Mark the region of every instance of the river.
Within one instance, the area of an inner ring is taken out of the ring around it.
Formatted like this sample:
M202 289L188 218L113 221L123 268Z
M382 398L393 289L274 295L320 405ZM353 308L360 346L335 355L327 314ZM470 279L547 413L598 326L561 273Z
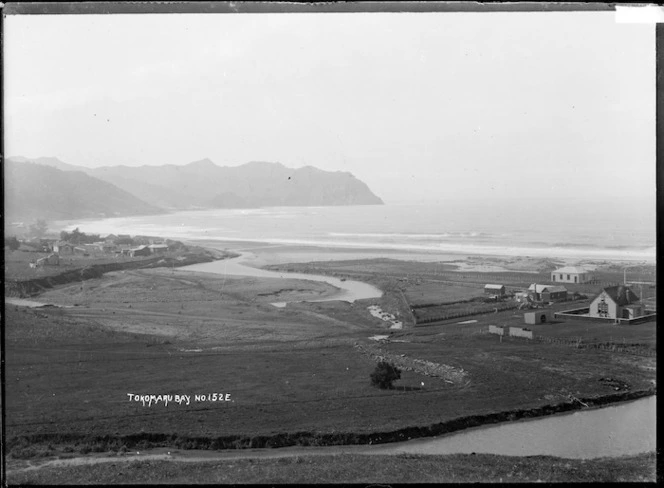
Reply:
M185 266L179 269L191 271L203 272L227 275L289 279L298 279L328 283L338 289L336 293L324 298L305 300L312 302L333 301L338 300L352 302L356 300L382 297L382 291L370 284L352 280L343 280L328 276L303 273L296 273L272 271L256 268L246 264L254 258L253 254L244 251L239 257ZM287 302L277 302L274 306L283 306Z

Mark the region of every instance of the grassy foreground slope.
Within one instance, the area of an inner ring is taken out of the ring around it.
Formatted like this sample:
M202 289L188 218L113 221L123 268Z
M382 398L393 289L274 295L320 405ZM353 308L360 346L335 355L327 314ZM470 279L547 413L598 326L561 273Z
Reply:
M200 483L211 484L252 483L436 483L461 482L656 482L656 457L653 453L629 457L586 460L572 460L539 456L521 458L481 454L440 456L398 455L394 456L360 455L305 456L273 459L240 459L204 462L142 461L125 462L120 458L115 462L77 466L57 467L45 467L34 470L9 472L7 479L10 484L90 484L147 483L182 484Z

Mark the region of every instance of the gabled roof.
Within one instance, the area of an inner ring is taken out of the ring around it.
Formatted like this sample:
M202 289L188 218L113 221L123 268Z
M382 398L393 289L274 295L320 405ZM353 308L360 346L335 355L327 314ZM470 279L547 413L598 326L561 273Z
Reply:
M544 291L546 291L550 293L561 292L567 292L567 289L563 286L551 286L547 285L544 289Z
M579 274L583 274L589 272L583 268L572 266L565 266L567 267L560 268L553 271L553 273L560 273Z
M628 287L623 285L616 286L608 287L603 289L603 292L606 292L615 303L620 306L624 306L632 303L636 303L640 301L639 297Z
M500 289L504 288L504 285L494 284L486 284L484 288L487 289Z
M564 286L548 285L535 284L531 284L528 289L529 291L533 291L538 294L546 291L550 292L565 292L568 290Z

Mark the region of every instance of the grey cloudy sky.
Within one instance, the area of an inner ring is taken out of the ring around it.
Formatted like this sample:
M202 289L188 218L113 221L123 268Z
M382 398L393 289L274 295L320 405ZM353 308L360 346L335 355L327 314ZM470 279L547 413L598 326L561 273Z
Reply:
M618 195L655 201L655 29L653 24L619 24L612 12L538 12L534 13L416 13L145 15L6 16L5 21L5 145L7 155L53 156L72 164L94 167L104 165L183 164L207 157L221 165L237 165L250 161L278 161L289 167L311 165L327 170L351 171L388 203L426 198L447 201L470 198L567 198L574 201L589 201Z

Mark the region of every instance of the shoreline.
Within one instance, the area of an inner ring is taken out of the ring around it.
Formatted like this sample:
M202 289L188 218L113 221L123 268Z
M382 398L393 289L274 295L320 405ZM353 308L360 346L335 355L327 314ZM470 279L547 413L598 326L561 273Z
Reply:
M329 261L387 259L402 261L425 262L439 263L454 266L456 272L509 273L540 273L543 266L550 264L560 267L573 264L593 270L604 267L627 266L656 267L656 261L594 258L568 259L557 257L553 255L541 256L526 256L503 254L480 254L465 252L426 252L398 249L338 247L290 244L280 244L264 241L231 240L227 241L204 239L189 239L183 242L217 251L250 251L254 258L246 261L245 265L260 268L272 265Z

